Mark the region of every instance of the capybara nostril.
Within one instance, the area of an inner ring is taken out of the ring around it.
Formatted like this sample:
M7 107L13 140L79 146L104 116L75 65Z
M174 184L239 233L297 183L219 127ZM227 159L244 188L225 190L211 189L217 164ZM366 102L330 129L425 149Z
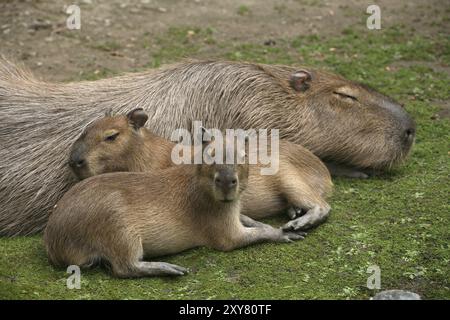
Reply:
M404 144L406 148L410 148L410 147L414 141L415 137L415 135L416 131L414 127L410 127L404 131L403 140L404 138Z
M410 128L405 131L405 136L408 140L412 140L415 136L415 130L414 128Z
M225 190L229 190L235 188L237 184L238 181L236 176L232 176L222 175L222 177L217 177L214 179L215 185Z
M232 189L236 187L237 183L237 178L234 176L230 177L226 177L223 184L226 189Z
M86 161L83 159L71 159L69 162L69 166L75 169L84 167L86 165Z
M84 166L86 162L84 161L86 160L80 159L82 160L78 160L75 164L76 167L80 168Z

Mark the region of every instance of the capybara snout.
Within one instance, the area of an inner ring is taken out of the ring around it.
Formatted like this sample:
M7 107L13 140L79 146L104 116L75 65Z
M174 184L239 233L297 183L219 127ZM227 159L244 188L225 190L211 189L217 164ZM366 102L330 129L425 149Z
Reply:
M389 114L390 112L391 121L396 122L397 126L394 127L393 133L398 142L400 148L403 152L408 153L415 139L416 127L415 121L412 118L406 111L403 106L392 99L381 95L380 96L378 105L376 100L375 102L376 106L386 109ZM376 96L377 92L374 92L372 94Z
M245 150L248 148L248 140L245 138L245 145L240 147L235 153L235 157L232 163L226 163L225 155L222 159L215 159L216 150L206 148L202 159L208 163L213 163L209 166L200 166L200 177L208 182L207 183L212 186L212 195L215 201L229 202L234 201L242 192L247 186L249 174L249 166ZM226 152L230 152L232 148L237 148L235 137L227 137L223 146L223 156Z
M214 177L214 184L216 199L224 202L233 201L237 195L239 179L238 174L234 168L230 167L221 168L215 172Z
M77 140L72 147L68 163L72 170L77 173L77 175L81 180L81 173L86 167L86 145L85 143L78 140Z
M415 122L402 106L394 100L363 84L349 81L337 76L313 72L308 89L298 99L302 100L306 98L311 101L316 120L314 126L307 130L321 136L320 152L314 144L305 143L305 145L325 160L346 163L350 163L354 166L360 168L385 169L401 163L407 156L413 144L415 137ZM351 152L353 157L347 157Z

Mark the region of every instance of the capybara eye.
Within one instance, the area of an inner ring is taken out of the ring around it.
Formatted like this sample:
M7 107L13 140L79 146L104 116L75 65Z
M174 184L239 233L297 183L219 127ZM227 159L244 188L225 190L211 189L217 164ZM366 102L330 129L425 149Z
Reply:
M116 139L119 134L119 132L106 136L104 140L107 141L111 142L112 141L116 140Z
M336 95L341 98L353 100L351 101L357 101L357 98L351 95L340 92L338 92L334 91L336 92L332 92Z

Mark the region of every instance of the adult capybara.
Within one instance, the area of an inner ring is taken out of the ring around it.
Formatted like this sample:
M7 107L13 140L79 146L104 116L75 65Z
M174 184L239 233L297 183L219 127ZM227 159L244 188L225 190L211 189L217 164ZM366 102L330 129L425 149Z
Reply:
M0 63L0 190L0 235L30 234L42 230L52 207L73 182L66 164L70 146L89 122L99 117L108 107L117 112L125 112L140 106L149 114L148 124L156 134L169 138L173 129L187 126L191 119L201 120L206 127L223 129L230 128L279 128L281 138L303 145L324 160L338 162L352 167L384 169L402 161L408 153L414 140L415 125L403 108L391 99L367 87L347 80L339 76L310 68L299 68L238 62L215 61L185 62L154 70L95 81L56 84L39 81L29 73L2 59Z
M330 174L320 159L303 147L285 140L280 140L277 162L278 169L276 173L267 175L261 175L261 168L265 166L260 162L250 166L248 185L241 196L242 204L241 213L252 218L257 219L277 214L286 211L291 219L283 228L287 229L302 230L314 227L325 221L329 214L330 207L324 198L331 193L332 185ZM147 114L141 109L134 109L126 115L107 115L103 118L95 121L88 126L74 144L69 155L69 164L76 176L81 179L109 172L124 171L142 172L168 168L175 165L171 158L175 143L155 135L148 129L143 127L148 119ZM256 154L255 150L248 150Z
M78 265L83 267L102 262L108 262L114 275L120 277L136 277L166 275L184 275L187 270L181 267L167 263L142 261L143 257L152 257L176 253L193 247L204 246L226 251L264 241L279 242L289 242L303 238L305 234L301 232L284 231L259 222L240 214L240 206L239 195L246 188L249 168L247 164L236 164L240 160L245 160L245 150L236 150L234 164L217 164L181 165L151 173L112 173L96 176L82 181L66 193L58 203L54 212L50 217L44 233L44 240L50 262L58 266Z

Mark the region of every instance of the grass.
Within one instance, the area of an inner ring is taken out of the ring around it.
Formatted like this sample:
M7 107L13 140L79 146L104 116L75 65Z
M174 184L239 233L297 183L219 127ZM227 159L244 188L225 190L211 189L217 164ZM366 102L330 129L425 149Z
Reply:
M238 7L237 11L238 15L244 16L250 14L251 11L249 7L245 5L242 5Z
M364 82L403 102L418 124L417 141L409 161L403 166L387 174L367 180L335 179L335 192L330 200L333 210L329 221L311 232L305 240L291 244L264 244L224 254L204 247L161 259L193 269L188 276L175 279L159 278L131 280L113 279L100 267L82 272L81 290L67 290L65 270L55 269L48 264L40 236L6 239L0 239L0 298L55 299L264 299L321 299L326 298L351 299L366 299L379 291L366 288L368 266L377 265L381 270L381 286L382 290L395 288L415 291L427 299L450 298L450 248L449 159L450 123L448 118L433 117L439 110L439 102L450 100L450 78L447 70L450 62L450 41L441 34L431 38L417 37L401 27L374 32L346 30L340 37L328 38L313 36L290 39L277 39L277 45L272 47L249 43L239 44L215 42L213 31L189 27L172 29L165 36L155 40L155 46L149 46L149 66L155 67L187 56L200 57L205 46L215 49L215 57L271 63L312 65L339 73L353 80ZM267 220L275 224L284 223L284 217Z
M122 48L122 47L120 44L113 41L104 41L104 42L96 44L97 45L92 45L92 48L97 49L103 51L110 52L118 50Z

